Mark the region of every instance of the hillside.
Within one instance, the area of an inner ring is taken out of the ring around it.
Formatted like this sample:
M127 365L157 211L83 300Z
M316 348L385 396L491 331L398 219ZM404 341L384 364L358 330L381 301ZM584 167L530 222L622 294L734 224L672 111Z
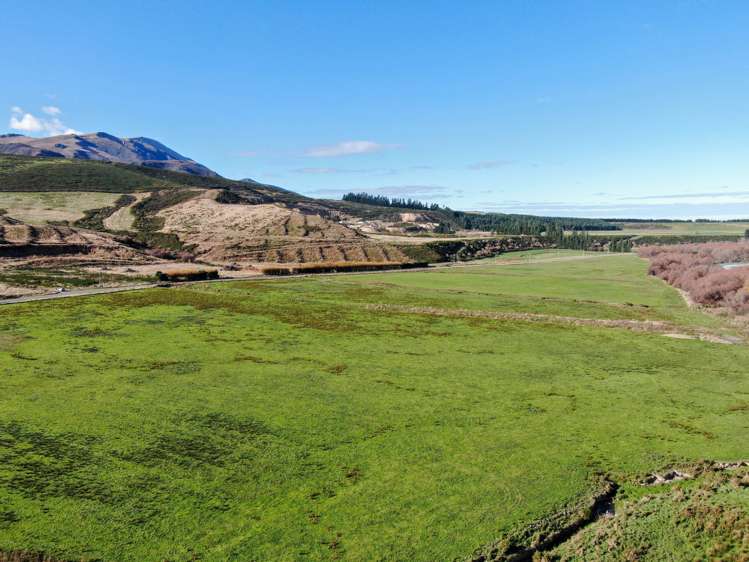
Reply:
M128 164L92 160L6 155L0 155L0 208L9 216L33 224L61 223L76 227L129 235L141 246L192 253L193 257L221 263L231 263L386 260L401 261L424 253L410 249L404 252L397 249L399 245L447 244L452 255L455 240L512 236L545 236L547 243L575 249L611 249L625 252L634 245L658 243L660 239L629 232L635 223L614 224L600 219L539 216L461 211L400 199L382 201L366 194L351 194L347 200L313 199L279 187L247 179L239 181ZM742 233L745 224L719 225ZM715 228L711 223L691 223L693 228ZM594 236L570 233L575 231L596 232ZM695 234L689 240L700 241L705 238Z
M182 155L159 142L145 137L129 138L120 138L104 132L98 132L84 135L70 134L40 138L12 134L0 136L0 154L103 161L138 165L157 169L177 171L202 176L217 176L215 172L189 158Z
M29 229L66 228L70 236L85 237L88 232L95 231L139 251L147 251L165 259L196 260L250 270L254 264L266 262L375 261L409 261L408 257L390 244L369 239L349 224L356 219L324 201L311 199L284 189L250 180L236 181L214 176L200 176L133 165L89 160L2 155L0 159L0 214L8 221L23 221ZM24 259L24 263L0 264L0 268L23 267L37 255L66 255L65 260L76 259L85 263L89 249L60 245L50 238L41 245L28 236L4 241L11 246L5 251Z
M248 180L236 181L216 176L200 176L166 170L148 168L135 165L83 160L0 155L0 193L35 192L66 192L117 193L150 192L177 189L222 189L234 192L233 201L249 203L262 201L266 202L299 203L310 200L300 195L278 187Z

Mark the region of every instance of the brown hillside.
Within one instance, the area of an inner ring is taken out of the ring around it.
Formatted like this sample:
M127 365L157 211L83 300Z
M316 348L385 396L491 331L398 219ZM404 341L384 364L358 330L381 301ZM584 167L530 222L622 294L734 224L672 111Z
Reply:
M202 260L218 263L239 262L299 262L340 261L405 261L405 256L393 248L373 242L352 229L316 214L310 214L278 204L264 204L252 205L219 203L216 199L218 191L205 191L200 196L164 209L157 214L164 222L162 232L175 234L185 246L193 246L194 253Z

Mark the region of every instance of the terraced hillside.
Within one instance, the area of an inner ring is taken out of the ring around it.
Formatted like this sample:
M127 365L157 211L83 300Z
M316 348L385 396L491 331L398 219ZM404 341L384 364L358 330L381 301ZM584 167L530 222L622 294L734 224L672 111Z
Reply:
M369 238L367 234L390 224L422 224L427 230L440 222L434 213L403 213L398 210L311 199L280 188L247 180L239 182L217 177L204 177L128 165L78 160L0 156L0 203L7 216L38 225L63 223L81 229L94 230L117 236L119 241L136 247L162 249L216 264L248 265L261 262L301 263L327 261L403 262L413 259L391 242Z
M9 258L23 258L31 256L68 256L85 255L88 261L97 257L107 259L134 259L139 253L127 246L104 234L61 226L46 225L42 226L34 226L6 216L0 216L0 257Z
M394 247L369 240L362 235L338 222L326 219L317 214L304 213L297 209L276 204L226 205L217 201L218 191L204 191L186 201L166 208L156 216L164 222L160 231L177 235L182 243L193 248L193 252L202 259L212 262L295 262L299 263L325 261L403 261L407 258Z
M662 560L670 551L697 559L739 559L747 554L746 533L729 523L747 521L745 471L680 481L667 475L687 472L707 461L737 461L748 457L749 350L745 337L724 320L690 310L675 290L646 274L646 263L635 256L553 252L523 254L506 264L498 260L432 271L212 284L20 305L0 316L0 549L7 558L104 561L177 560L503 560L560 555L567 560ZM666 536L670 520L686 523Z

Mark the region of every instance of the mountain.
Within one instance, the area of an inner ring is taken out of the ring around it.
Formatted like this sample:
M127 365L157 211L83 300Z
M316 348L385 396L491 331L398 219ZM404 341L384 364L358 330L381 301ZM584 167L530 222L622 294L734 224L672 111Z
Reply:
M216 173L191 159L184 156L155 140L143 137L129 138L120 138L104 132L79 135L72 134L41 138L36 138L13 134L0 135L0 154L102 161L137 165L150 168L182 172L194 175L213 177Z

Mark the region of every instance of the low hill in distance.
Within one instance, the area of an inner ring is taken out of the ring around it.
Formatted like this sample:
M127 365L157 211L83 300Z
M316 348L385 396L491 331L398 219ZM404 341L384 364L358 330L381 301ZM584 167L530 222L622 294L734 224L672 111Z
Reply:
M189 158L184 156L155 140L143 137L129 138L120 138L104 132L97 132L83 135L71 134L40 138L12 134L0 136L0 154L114 162L124 164L134 164L151 168L176 171L202 176L217 176L215 172Z
M29 235L4 237L6 259L0 268L57 267L64 262L96 263L97 267L123 267L130 273L147 275L138 264L152 265L151 258L176 262L198 261L231 271L256 272L269 262L283 264L361 262L371 263L460 261L492 256L508 251L547 247L593 250L626 251L643 244L724 240L735 241L749 225L734 223L665 223L658 229L637 230L639 224L584 218L544 217L525 215L459 211L406 199L386 200L365 194L350 194L342 200L313 199L276 186L248 179L236 181L213 175L199 175L137 164L72 158L0 154L0 216L23 223L25 227L5 225L1 230L24 232ZM42 237L35 233L45 226L55 227ZM71 259L58 258L65 244ZM76 237L93 242L68 243ZM126 257L120 249L124 246L132 250ZM48 255L43 264L36 259Z
M197 175L130 164L50 157L34 157L10 155L0 155L0 192L98 192L119 193L142 192L181 188L230 189L273 196L280 200L299 199L303 197L280 188L256 182L229 180L216 175Z

